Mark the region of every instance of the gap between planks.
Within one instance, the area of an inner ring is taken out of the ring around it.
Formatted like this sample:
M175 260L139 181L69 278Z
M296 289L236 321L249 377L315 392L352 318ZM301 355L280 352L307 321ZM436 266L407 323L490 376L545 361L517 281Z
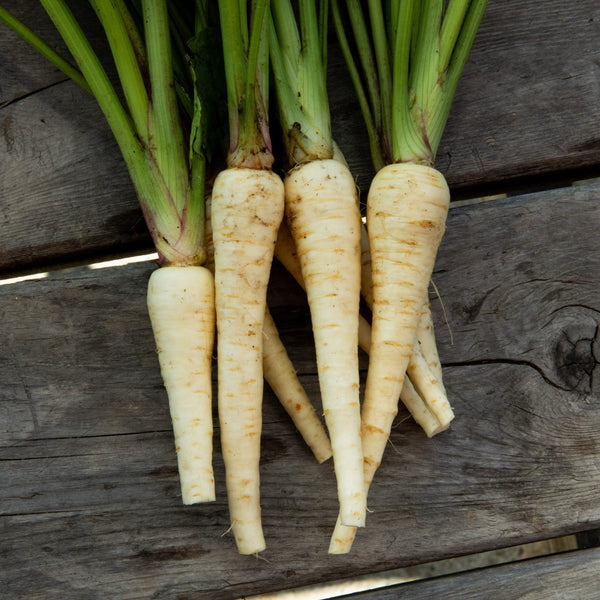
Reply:
M159 256L154 252L150 253L146 251L142 252L138 252L129 254L124 254L116 256L112 255L104 260L82 261L71 261L65 264L58 264L54 267L32 272L23 272L4 277L0 277L0 286L8 285L25 281L43 279L48 277L51 272L68 271L75 268L86 267L92 269L98 269L122 266L137 262L156 262ZM507 194L497 194L492 196L480 197L466 200L456 201L452 203L450 209L456 208L467 205L507 198Z
M72 260L39 270L23 270L19 272L8 273L4 276L0 275L0 286L31 280L46 278L50 272L65 271L80 267L87 267L92 269L119 266L134 262L157 261L158 257L156 253L150 253L149 249L128 253L107 255L103 258L97 258L93 260ZM502 193L486 196L480 196L452 201L450 206L451 210L470 205L485 203L528 194L535 193L535 189L514 193ZM600 189L600 177L590 178L571 182L564 187L574 187L580 189Z
M401 584L471 571L476 569L514 563L527 559L544 557L579 549L576 534L498 549L401 568L386 571L376 574L301 587L268 594L245 596L236 600L327 600L361 592L374 591Z
M47 278L51 272L62 271L68 271L75 268L86 267L89 269L94 270L124 266L124 265L141 262L156 262L158 259L158 253L147 253L128 255L103 261L97 261L85 263L69 265L68 267L63 266L53 270L47 270L11 277L4 278L0 279L0 286L23 282L23 281L36 280Z

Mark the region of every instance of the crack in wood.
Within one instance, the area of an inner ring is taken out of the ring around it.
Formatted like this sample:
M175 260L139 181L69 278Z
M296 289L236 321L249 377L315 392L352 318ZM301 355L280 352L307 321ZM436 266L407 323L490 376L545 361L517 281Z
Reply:
M68 78L62 79L47 85L17 96L15 97L0 103L0 109L3 109L37 94L45 91L57 85L67 82L72 81Z
M552 380L545 374L541 368L531 361L505 358L500 358L498 359L485 359L466 361L447 362L442 364L443 369L444 368L479 366L491 364L500 364L524 366L534 369L542 378L547 384L559 390L569 392L575 391L574 388L562 386Z
M155 429L150 430L123 432L86 435L67 436L45 437L33 437L27 438L27 441L32 442L41 442L65 440L71 440L73 441L81 439L87 440L131 436L144 436L157 434L161 435L165 434L172 435L172 429Z

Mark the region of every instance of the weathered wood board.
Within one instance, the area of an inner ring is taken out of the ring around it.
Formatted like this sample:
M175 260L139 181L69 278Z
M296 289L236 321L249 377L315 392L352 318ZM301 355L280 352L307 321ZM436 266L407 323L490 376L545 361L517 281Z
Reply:
M600 4L595 0L582 0L578 2L519 0L491 0L459 87L438 157L438 167L444 172L456 197L503 192L514 186L547 186L556 180L600 174L600 102ZM0 201L3 235L0 244L0 272L34 268L58 261L71 261L149 246L149 240L133 191L115 145L93 100L41 59L4 27L0 27L0 56L11 58L0 62ZM334 136L343 149L363 191L372 175L364 132L345 68L332 40L330 89ZM63 46L37 2L12 0L3 3L62 50ZM86 2L74 3L89 31L94 32L93 19L86 15ZM94 34L95 47L105 52L99 33Z
M327 556L328 539L337 513L332 465L317 465L268 390L265 397L262 479L263 519L268 548L259 558L239 556L229 533L223 471L217 435L215 453L218 500L206 506L181 506L169 419L145 307L145 283L153 266L145 263L101 270L80 267L39 280L0 287L0 335L5 349L0 354L0 533L0 588L8 598L79 600L100 598L225 599L326 581L572 533L600 526L598 496L600 405L597 374L600 265L594 236L600 225L600 190L590 187L560 189L452 209L434 277L443 302L433 301L445 379L457 416L450 430L429 440L401 410L385 458L371 489L368 527L358 535L351 555ZM308 392L319 403L308 316L302 295L278 272L271 291L272 311Z
M469 572L396 586L385 589L351 595L352 600L428 600L432 598L443 598L447 600L483 600L491 597L497 597L506 600L546 600L550 598L560 598L560 600L579 600L592 597L589 591L597 591L600 568L600 548L522 561L517 563L476 570ZM350 597L344 595L340 600Z
M169 416L145 306L145 287L151 263L95 271L86 267L52 272L47 279L0 287L0 516L0 597L20 599L228 599L405 566L600 527L598 495L600 409L598 362L600 264L595 241L600 224L600 188L595 185L562 188L452 209L433 279L439 292L432 300L446 384L458 416L451 429L429 441L401 410L388 451L371 491L369 520L349 556L327 556L327 545L337 511L332 464L317 465L268 389L265 395L262 480L264 526L269 549L259 558L237 556L229 525L217 428L215 455L218 501L207 506L181 506ZM576 2L491 0L460 85L437 160L456 197L555 186L559 182L600 173L600 4L595 0ZM94 102L1 26L0 31L0 272L39 268L148 248L150 242L121 158ZM410 598L486 593L493 589L540 598L560 588L568 598L593 588L597 549L414 584L400 588ZM288 276L276 267L270 294L272 310L290 354L312 399L319 404L314 353L304 298ZM330 87L334 133L364 191L372 175L358 112L342 62L332 43ZM60 49L62 45L37 2L3 2ZM106 51L84 1L73 5L102 53ZM400 597L395 590L361 597ZM544 586L529 587L538 574L544 574Z

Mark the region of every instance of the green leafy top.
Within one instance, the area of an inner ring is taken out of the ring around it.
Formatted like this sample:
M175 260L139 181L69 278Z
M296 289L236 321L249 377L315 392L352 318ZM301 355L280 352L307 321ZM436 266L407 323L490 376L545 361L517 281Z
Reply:
M268 42L266 30L269 0L251 0L249 12L246 0L219 0L219 8L228 104L230 145L227 157L227 164L232 167L243 167L256 169L271 168L273 160L268 114L269 103L268 98L269 64Z
M347 12L341 13L339 0L332 0L334 26L356 90L358 99L369 134L373 164L377 170L390 162L416 162L433 165L457 86L485 9L488 0L393 0L389 3L375 0L368 0L368 15L363 12L360 0L346 0ZM353 47L346 34L347 22L352 32Z
M298 18L290 0L276 0L271 7L270 36L270 48L272 68L278 100L278 110L288 161L291 165L315 159L333 157L333 146L326 82L327 46L326 42L328 1L321 0L317 9L315 0L298 0Z

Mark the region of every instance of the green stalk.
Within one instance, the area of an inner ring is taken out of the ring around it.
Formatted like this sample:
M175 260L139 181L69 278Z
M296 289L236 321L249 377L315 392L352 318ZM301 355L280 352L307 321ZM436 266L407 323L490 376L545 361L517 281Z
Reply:
M423 0L420 9L417 29L413 31L414 44L413 49L414 53L411 57L409 84L414 91L416 107L427 107L430 94L436 85L440 74L439 63L439 32L443 8L444 0Z
M253 12L251 22L250 42L248 52L248 69L245 92L245 109L242 114L242 130L252 131L255 124L256 116L260 119L266 116L268 75L268 62L265 65L265 59L268 61L268 50L265 55L265 49L269 47L264 44L266 37L266 18L268 14L268 2L261 1L253 4ZM257 108L256 113L251 110L252 105Z
M412 30L414 19L414 0L405 0L399 7L395 39L395 46L393 50L392 132L392 161L397 162L413 161L431 163L433 159L424 131L424 124L419 121L415 121L413 111L414 97L410 86L410 62Z
M458 83L469 55L487 5L487 0L472 0L455 43L446 71L443 85L438 86L439 90L437 95L432 96L430 107L431 117L429 127L429 135L433 148L437 149L441 140Z
M271 14L272 32L279 34L270 39L270 49L275 51L282 56L285 67L285 79L288 83L293 80L293 75L296 73L298 57L301 53L301 42L293 8L290 2L282 2L276 1L271 4Z
M379 81L375 58L372 51L370 38L361 5L359 0L348 0L346 4L351 25L358 54L366 81L365 86L370 99L371 110L373 114L373 118L379 132L382 128L382 119L381 100L379 86Z
M298 55L300 51L300 42L298 37L296 41L297 55L290 47L290 41L295 37L290 33L297 34L295 23L289 34L282 34L283 40L279 45L273 17L271 16L269 23L269 44L271 64L277 94L279 117L282 123L290 124L300 123L303 117L303 113L297 99L297 92L290 86L290 81L295 81L295 71L293 57ZM284 3L276 2L276 6L281 7ZM282 27L282 21L280 21L280 31Z
M322 140L328 147L325 154L329 154L329 146L332 154L333 148L331 137L330 115L326 84L327 79L325 62L321 51L320 34L314 0L299 0L299 7L302 47L300 77L302 92L301 96L304 106L310 106L314 126L321 136Z
M171 253L169 247L170 233L180 230L180 220L160 174L149 157L136 134L132 121L125 111L103 68L85 36L63 0L41 0L42 4L68 46L100 107L120 148L145 214L151 234L159 252L169 259Z
M227 159L228 166L260 169L271 168L273 161L268 122L268 53L263 45L267 35L267 21L269 0L253 0L249 26L245 0L219 0L219 9L221 24L228 103L230 138L230 146Z
M386 36L384 13L380 0L369 0L369 12L374 49L375 53L380 92L379 96L381 104L381 133L382 155L389 158L391 154L392 116L392 70L390 54Z
M145 45L135 20L124 0L113 0L118 9L121 16L121 19L126 30L132 46L137 58L137 63L143 73L147 71L147 63Z
M129 111L122 104L102 65L64 0L41 0L42 5L58 30L78 66L78 70L56 54L39 37L0 7L0 20L4 21L45 57L49 59L94 96L120 148L161 262L169 264L202 264L205 258L204 237L204 196L206 161L205 145L206 117L213 105L202 104L194 81L194 90L185 90L195 97L190 128L189 146L184 145L183 125L180 121L174 87L171 44L167 5L164 0L144 0L140 8L136 0L131 3L135 9L141 8L143 13L146 45L124 0L91 0L108 39ZM198 7L206 8L205 0L196 0ZM148 64L149 82L144 78ZM197 24L205 23L206 19L200 17ZM195 57L205 61L207 57Z
M185 215L186 219L185 224L188 230L201 232L202 262L206 259L204 244L205 214L206 172L207 163L204 145L203 127L203 111L199 97L194 88L194 104L193 117L191 125L189 156L190 182L190 189L188 202Z
M272 7L272 23L270 31L270 50L278 101L279 115L288 161L291 165L314 159L331 158L333 154L329 106L326 84L326 67L323 52L323 33L319 29L319 22L314 0L299 0L298 7L300 25L298 27L290 0L277 0Z
M370 103L349 45L343 26L337 0L332 0L332 13L333 21L339 44L347 66L351 80L353 84L359 105L367 131L372 161L375 169L378 170L383 167L385 163L382 152L383 145L380 138L379 128L372 113L372 104Z
M137 136L131 120L123 108L116 93L96 55L72 14L63 0L40 0L43 6L58 30L76 61L92 93L97 100L104 115L122 151L125 161L132 172L137 174L143 172L145 167L145 153Z
M440 70L445 71L448 67L456 42L461 30L465 15L469 6L470 0L449 0L440 31Z
M189 193L189 184L184 142L174 86L169 26L166 0L144 0L142 4L145 28L145 34L152 99L150 129L153 140L152 145L152 152L169 191L177 211L181 214L186 205Z
M0 6L0 21L4 23L35 49L39 54L50 62L86 91L91 92L90 88L78 69L63 58L30 29L27 27L4 8Z
M172 67L176 82L176 85L180 85L182 89L189 90L192 86L192 80L190 76L190 70L188 66L189 58L189 54L186 44L191 39L194 34L187 21L187 16L181 13L176 3L170 2L168 6L171 24L170 29L173 47L172 58ZM193 99L188 96L184 100L178 95L179 100L185 104L187 102L189 107L188 114L191 115L193 111Z
M119 7L111 0L89 0L100 21L106 34L112 54L120 58L116 63L117 71L124 94L137 134L144 144L148 143L148 123L149 101L138 59L138 55L131 42L130 33L126 27Z
M54 23L76 62L87 88L96 99L121 151L137 194L156 248L163 263L182 264L200 264L204 255L204 233L203 214L196 202L188 201L187 195L178 210L154 154L156 147L146 145L136 130L134 121L124 108L104 69L64 0L41 0L42 5ZM126 66L121 66L121 73L127 73L127 68L131 68L131 49L134 45L132 34L133 30L126 31L132 24L132 20L126 27L106 34L114 35L112 49L121 48L125 56ZM179 165L179 177L189 188L188 159L184 155ZM108 26L112 18L117 19L117 13L102 14L101 21ZM24 30L19 28L25 35L25 39L37 48L42 46ZM168 78L168 74L153 79L161 85ZM114 59L117 64L123 56L114 53ZM167 50L165 43L156 46ZM101 0L97 1L96 8L100 8ZM150 20L154 20L157 16L151 15ZM120 5L116 3L109 10ZM131 106L139 106L135 101Z
M388 34L387 36L389 48L394 48L396 44L396 38L398 19L398 15L400 7L400 0L391 0L387 3L388 7L388 13L387 17L388 29ZM381 5L382 1L377 0Z
M208 84L206 75L203 81L198 81L194 66L190 63L190 74L192 81L193 108L190 129L189 154L190 184L190 193L187 214L187 226L193 230L200 229L204 232L205 220L205 202L207 161L207 129L206 125L210 117L214 117L215 113L210 113L210 109L214 107L215 101L208 101ZM194 33L195 38L202 35L210 26L208 12L208 3L213 0L195 0ZM215 57L211 55L208 60L214 63ZM194 54L195 59L207 58ZM204 98L200 96L199 90L204 91ZM201 49L206 53L206 47Z
M328 0L321 0L319 4L319 9L318 26L320 34L321 48L321 55L323 64L325 68L327 67L328 47L328 27L329 5Z
M488 0L389 0L368 0L371 35L370 43L375 51L377 73L379 80L382 126L381 143L383 156L391 162L414 162L433 165L458 82L468 56ZM370 50L364 39L364 30L359 31L354 27L357 51L362 57L361 62L365 79L372 82L375 75L375 69L372 65ZM356 68L356 62L344 52L353 81L358 78L353 72ZM387 134L391 139L391 153L387 153ZM352 21L353 8L348 1L348 13ZM367 129L372 126L365 117ZM359 102L364 91L358 92ZM376 169L380 162L373 160ZM391 98L391 108L386 104Z

